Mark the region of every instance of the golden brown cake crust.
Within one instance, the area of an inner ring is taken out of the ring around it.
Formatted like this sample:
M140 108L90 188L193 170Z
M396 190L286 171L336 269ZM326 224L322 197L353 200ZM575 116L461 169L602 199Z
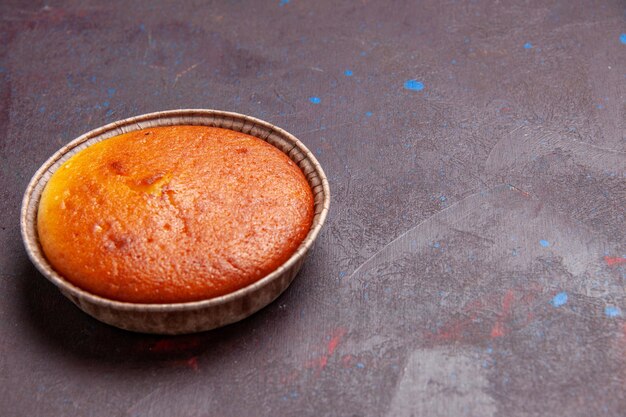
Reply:
M55 269L70 282L94 294L121 301L144 303L165 303L195 301L223 295L244 287L262 278L283 263L294 253L309 231L314 212L312 191L300 169L285 154L260 139L231 130L201 126L172 126L145 129L118 136L91 146L74 156L55 172L43 192L38 213L38 233L45 255Z

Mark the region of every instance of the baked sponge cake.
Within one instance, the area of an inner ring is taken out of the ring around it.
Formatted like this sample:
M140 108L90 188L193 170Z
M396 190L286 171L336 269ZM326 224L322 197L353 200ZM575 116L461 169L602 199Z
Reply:
M71 283L93 294L120 301L139 303L170 303L203 300L233 292L260 279L277 268L293 254L309 232L314 214L313 193L303 173L290 158L273 146L253 136L221 128L182 125L149 128L120 135L95 144L76 154L55 171L43 191L38 210L37 225L40 242L46 257L56 271Z

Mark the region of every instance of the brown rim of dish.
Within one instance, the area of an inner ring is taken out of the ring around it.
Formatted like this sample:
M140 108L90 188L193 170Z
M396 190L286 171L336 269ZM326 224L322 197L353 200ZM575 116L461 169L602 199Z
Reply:
M282 129L264 121L248 116L232 112L204 109L179 109L145 114L110 123L82 135L62 147L39 168L28 184L22 203L20 220L22 237L29 257L33 263L42 274L62 290L98 305L104 305L124 311L160 312L190 310L226 303L244 296L261 288L284 272L301 259L312 245L322 226L329 210L330 198L329 184L323 170L314 156L296 137ZM36 220L39 203L43 189L53 172L64 162L76 153L97 142L128 132L151 127L173 125L198 125L220 127L249 134L270 143L290 157L302 170L313 192L315 209L313 222L308 234L298 248L290 258L269 274L254 283L226 295L204 300L190 302L150 304L125 302L104 298L86 291L68 282L53 269L45 257L39 243Z

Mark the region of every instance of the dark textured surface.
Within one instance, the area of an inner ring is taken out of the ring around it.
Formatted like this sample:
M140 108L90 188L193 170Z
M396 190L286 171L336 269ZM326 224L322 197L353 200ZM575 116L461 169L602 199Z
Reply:
M624 416L626 408L626 239L626 1L370 1L348 2L277 0L214 2L3 2L0 6L0 248L0 408L3 416L40 415L132 416L286 415L405 416ZM177 338L163 338L123 332L94 321L73 306L31 266L22 247L18 225L20 198L31 175L51 153L78 135L112 120L163 109L204 107L236 111L267 120L291 131L315 152L329 177L333 199L330 217L298 279L275 303L247 320L213 332Z

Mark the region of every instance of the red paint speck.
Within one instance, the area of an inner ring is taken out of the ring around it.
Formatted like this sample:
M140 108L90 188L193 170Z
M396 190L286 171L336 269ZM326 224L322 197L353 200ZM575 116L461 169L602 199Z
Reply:
M347 329L343 328L337 328L334 333L332 337L328 344L328 356L332 356L335 351L342 338L345 334Z
M502 314L504 315L508 315L511 313L512 307L513 302L515 297L514 293L512 290L508 290L506 294L504 295L502 303Z
M319 360L319 368L321 369L325 368L328 362L328 356L322 356Z
M198 369L198 358L195 356L187 360L186 363L189 368L195 371L199 370Z
M452 320L448 322L439 330L435 336L435 340L446 341L457 341L462 339L465 329L469 327L472 323L471 317L470 319Z
M323 355L313 360L307 362L305 366L307 368L317 368L318 371L323 370L327 365L329 360L335 352L341 340L347 331L344 327L339 327L333 332L330 340L327 346L327 352Z
M186 339L163 339L155 343L151 346L149 350L156 353L174 353L183 352L195 349L199 347L201 343L199 339L195 338L188 338Z
M501 337L505 335L507 331L504 325L504 321L508 319L513 309L513 301L515 301L515 294L512 290L508 290L502 299L502 311L500 314L500 316L491 329L491 338Z
M605 255L604 260L608 266L612 267L613 266L624 264L626 263L626 258L620 257L612 257L606 256Z
M515 295L513 291L509 289L503 297L502 302L502 306L501 313L496 322L492 328L491 333L491 337L495 338L504 336L507 332L504 322L508 319L512 312L512 306L515 299Z
M537 284L528 284L522 288L508 289L503 295L499 292L491 292L485 295L482 300L478 299L468 302L463 308L462 313L455 316L438 328L434 334L430 332L426 333L425 337L438 342L463 341L475 337L479 334L485 338L496 338L504 336L511 332L508 324L512 320L514 307L518 308L516 312L521 318L524 311L526 312L526 326L535 319L531 310L534 301L543 287ZM495 312L496 316L490 328L484 328L481 320L477 320L485 312Z
M498 321L494 325L491 331L491 337L494 338L500 337L504 336L505 332L504 326L502 322Z
M351 354L346 354L342 356L341 361L344 367L351 367L354 359L354 356Z
M468 303L463 309L464 313L460 318L454 318L443 325L434 336L434 339L440 341L458 341L463 339L467 331L471 332L471 327L472 327L480 309L485 305L479 298Z

